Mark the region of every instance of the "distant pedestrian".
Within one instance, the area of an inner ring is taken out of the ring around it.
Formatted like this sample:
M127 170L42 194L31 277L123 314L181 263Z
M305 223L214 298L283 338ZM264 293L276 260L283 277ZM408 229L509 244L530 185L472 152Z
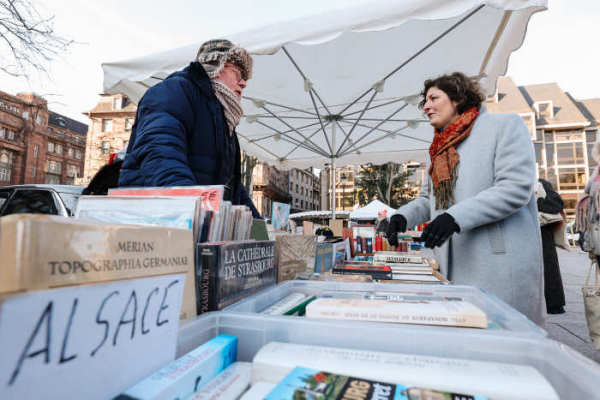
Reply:
M538 184L538 188L536 191L538 210L540 214L541 232L544 272L544 292L546 303L546 309L549 314L560 314L564 313L565 297L556 248L555 233L560 230L558 233L564 232L564 219L563 214L564 203L561 197L553 188L551 183L543 179L539 179Z
M389 222L387 219L387 210L380 210L378 213L376 231L386 233L388 228Z
M534 151L529 132L523 120L517 114L490 114L482 106L485 96L475 81L459 72L425 81L420 105L434 129L434 138L429 149L428 177L416 199L397 210L390 220L388 241L395 246L397 233L431 220L421 235L427 247L433 248L443 273L454 283L477 286L499 297L538 324L543 324L542 257L540 233L534 189L536 180Z

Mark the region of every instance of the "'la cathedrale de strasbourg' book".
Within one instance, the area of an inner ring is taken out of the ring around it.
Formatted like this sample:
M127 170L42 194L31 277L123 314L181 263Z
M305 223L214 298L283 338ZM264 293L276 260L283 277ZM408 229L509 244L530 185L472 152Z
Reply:
M197 245L196 262L198 313L219 310L268 286L276 284L277 278L277 269L274 261L275 251L275 241L233 241L229 242L202 243Z

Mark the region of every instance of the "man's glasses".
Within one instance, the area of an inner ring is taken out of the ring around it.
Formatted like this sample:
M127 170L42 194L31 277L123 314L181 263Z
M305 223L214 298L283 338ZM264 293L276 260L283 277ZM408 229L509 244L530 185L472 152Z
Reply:
M243 81L242 74L239 68L235 66L226 64L224 67L233 72L235 75L236 82L239 83Z

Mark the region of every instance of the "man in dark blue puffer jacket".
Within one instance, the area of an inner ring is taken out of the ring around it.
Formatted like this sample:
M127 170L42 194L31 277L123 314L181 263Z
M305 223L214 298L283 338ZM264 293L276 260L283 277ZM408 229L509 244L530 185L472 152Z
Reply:
M251 207L254 217L261 217L241 183L240 148L235 129L242 116L241 95L252 72L252 58L246 51L226 40L211 40L201 46L195 61L183 70L174 73L147 91L139 103L136 117L119 180L119 187L212 185L225 184L225 200Z

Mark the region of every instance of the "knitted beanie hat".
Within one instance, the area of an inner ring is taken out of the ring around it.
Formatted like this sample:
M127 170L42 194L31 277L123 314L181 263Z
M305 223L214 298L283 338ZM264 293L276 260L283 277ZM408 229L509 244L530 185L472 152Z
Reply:
M202 64L208 75L211 79L217 76L221 71L225 63L228 62L235 65L241 69L243 79L246 80L250 79L252 75L252 67L253 63L252 58L246 50L225 39L218 39L205 42L201 45L196 58L197 61Z

